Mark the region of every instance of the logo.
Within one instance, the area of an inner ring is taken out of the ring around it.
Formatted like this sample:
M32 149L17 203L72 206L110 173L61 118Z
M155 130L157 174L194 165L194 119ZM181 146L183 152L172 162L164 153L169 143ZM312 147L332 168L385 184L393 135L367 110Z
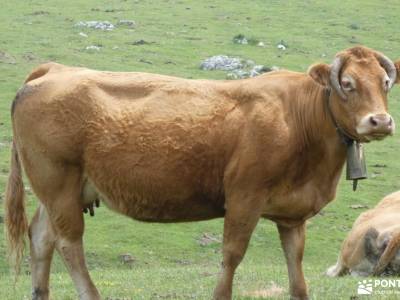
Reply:
M358 282L358 286L357 293L360 295L368 295L372 294L373 290L373 281L371 280L363 280Z

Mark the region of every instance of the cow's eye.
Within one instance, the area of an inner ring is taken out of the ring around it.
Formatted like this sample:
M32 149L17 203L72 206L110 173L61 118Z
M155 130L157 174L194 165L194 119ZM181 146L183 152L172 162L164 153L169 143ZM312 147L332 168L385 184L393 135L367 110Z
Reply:
M342 87L344 91L349 92L353 91L355 88L351 80L350 80L346 78L344 78L341 82Z

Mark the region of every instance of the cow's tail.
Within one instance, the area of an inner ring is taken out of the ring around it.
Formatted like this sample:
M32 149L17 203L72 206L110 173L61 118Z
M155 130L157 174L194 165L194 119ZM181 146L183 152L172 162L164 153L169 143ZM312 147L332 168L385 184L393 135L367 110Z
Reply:
M373 275L378 276L382 274L382 273L395 256L400 246L400 231L396 231L393 235L384 251L379 259L377 264L375 268L374 269Z
M21 260L22 260L25 243L25 239L28 228L28 223L25 210L24 195L24 188L22 176L22 171L18 153L14 139L12 146L11 161L10 171L5 195L5 220L6 238L8 243L9 255L9 259L13 266L17 276L20 271Z

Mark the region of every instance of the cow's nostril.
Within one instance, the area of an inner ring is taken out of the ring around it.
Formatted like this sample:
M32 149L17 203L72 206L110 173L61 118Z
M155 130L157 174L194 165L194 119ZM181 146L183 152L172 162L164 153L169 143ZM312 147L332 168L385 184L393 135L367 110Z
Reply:
M389 121L388 126L391 126L393 122L393 119L390 117Z
M373 126L377 126L378 124L378 123L374 117L372 115L370 118L370 122Z

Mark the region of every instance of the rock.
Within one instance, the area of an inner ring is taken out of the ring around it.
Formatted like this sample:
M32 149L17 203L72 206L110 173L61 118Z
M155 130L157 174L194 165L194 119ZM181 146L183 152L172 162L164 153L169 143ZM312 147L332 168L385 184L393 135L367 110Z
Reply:
M94 51L100 51L101 47L94 45L89 45L91 46L87 46L85 49L85 50Z
M267 67L263 65L256 65L254 61L242 59L234 57L229 57L225 55L219 55L208 58L201 63L200 68L204 70L218 70L231 71L226 75L227 79L239 79L251 77L254 77L263 73L272 71L275 69Z
M257 45L257 46L261 47L265 47L265 44L264 43L260 41Z
M356 30L360 29L360 26L358 25L359 24L353 23L349 26L350 28L351 29Z
M388 166L385 164L375 164L373 165L372 166L372 167L381 168L385 168Z
M227 74L227 79L235 80L236 79L240 79L258 76L259 75L263 73L272 71L272 68L267 67L262 65L256 65L251 68L251 69L247 71L242 69L233 70L233 71Z
M241 69L237 69L239 70L234 70L233 72L227 73L226 78L232 80L234 80L246 78L250 77L250 76L249 72L245 71Z
M283 44L278 44L277 47L279 50L286 50L286 46L282 45Z
M2 51L0 51L0 63L11 64L16 64L16 59L14 57L7 53Z
M116 27L113 24L108 21L81 21L75 24L76 27L84 27L101 30L108 31L112 30Z
M29 15L35 16L43 15L47 15L51 14L47 11L39 10L40 11L35 11Z
M138 60L140 61L139 62L145 63L148 64L154 64L150 61L146 60L142 58Z
M23 56L24 60L28 61L32 61L37 60L36 56L33 53L30 52L23 54L22 58Z
M119 20L117 24L119 26L135 27L136 26L136 22L132 20Z
M132 266L131 265L137 260L129 253L125 253L120 255L119 256L120 261L124 264Z
M88 37L88 35L82 32L80 32L79 35L86 38Z
M151 42L148 42L142 39L138 40L137 40L129 44L132 45L136 45L134 46L139 45L144 45L151 44Z
M234 43L239 44L248 44L248 40L247 39L243 34L239 34L239 35L234 36L233 41Z
M242 60L238 58L234 57L230 57L225 55L217 55L208 58L201 63L200 68L200 69L205 70L221 70L228 71L242 68L243 67Z
M368 207L367 205L359 204L355 204L348 206L353 209L359 209L368 208Z
M281 69L277 66L272 66L271 69L271 71L277 71Z
M283 40L282 40L277 44L277 48L280 50L286 50L288 48L288 44Z

